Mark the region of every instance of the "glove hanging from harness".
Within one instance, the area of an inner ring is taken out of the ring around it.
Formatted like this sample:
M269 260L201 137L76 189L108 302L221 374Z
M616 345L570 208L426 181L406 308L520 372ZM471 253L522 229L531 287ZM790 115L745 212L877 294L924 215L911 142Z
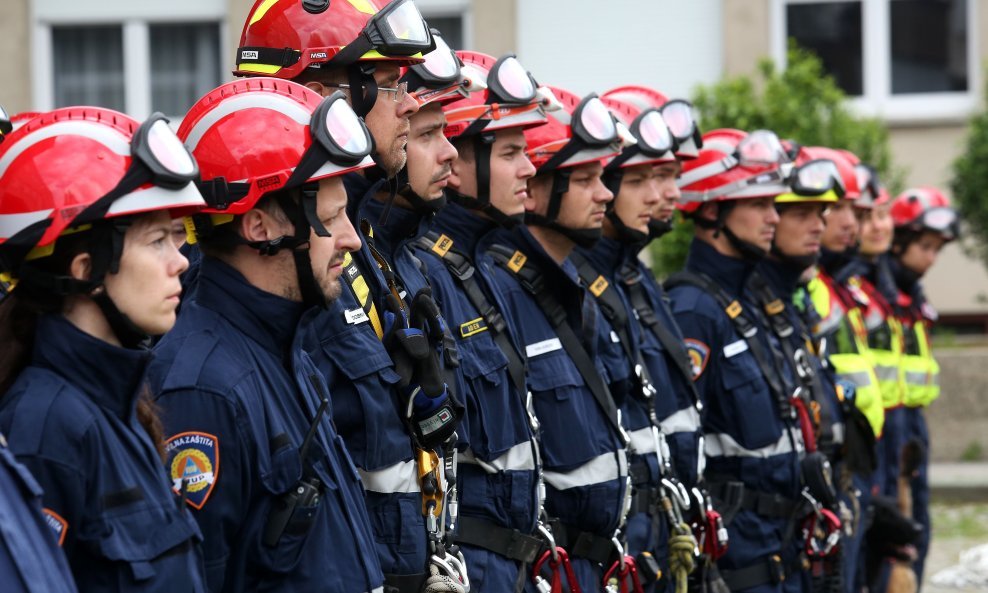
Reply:
M401 307L392 307L385 314L386 333L384 343L394 362L396 371L401 378L399 385L406 395L406 419L419 446L428 449L437 448L452 436L465 412L464 406L449 389L443 377L442 360L446 367L458 366L455 344L432 297L430 288L423 288L413 298L407 320ZM388 299L395 299L394 295L388 295Z

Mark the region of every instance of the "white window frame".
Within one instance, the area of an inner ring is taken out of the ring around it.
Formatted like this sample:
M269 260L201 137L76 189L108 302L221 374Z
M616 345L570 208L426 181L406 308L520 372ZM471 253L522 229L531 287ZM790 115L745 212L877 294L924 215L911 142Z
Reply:
M977 9L978 0L967 0L967 46L968 90L963 92L917 93L893 94L891 90L891 61L889 24L890 16L889 0L856 0L862 3L862 71L863 93L860 97L851 97L848 102L852 109L860 115L881 118L890 123L914 124L919 123L952 123L966 121L979 107L982 84L982 72L979 48ZM843 0L771 0L772 57L781 67L785 67L787 43L785 25L786 7L791 4L847 1Z
M227 4L224 0L170 0L166 2L151 2L127 0L80 1L76 0L31 0L32 46L31 56L33 101L35 110L46 111L54 108L54 75L52 26L121 25L123 38L124 112L138 120L146 119L152 110L150 47L149 25L173 23L215 23L220 31L219 38L221 54L228 47ZM165 114L172 118L172 125L176 127L182 114Z

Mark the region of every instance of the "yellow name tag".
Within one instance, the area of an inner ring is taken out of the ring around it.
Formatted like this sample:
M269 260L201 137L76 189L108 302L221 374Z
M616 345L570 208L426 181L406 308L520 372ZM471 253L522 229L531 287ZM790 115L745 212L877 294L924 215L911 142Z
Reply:
M442 234L435 242L431 249L431 250L442 258L453 246L453 240L444 234Z
M461 338L465 338L484 331L488 329L486 324L482 318L477 318L464 323L460 325Z
M590 292L596 297L598 297L606 290L609 285L608 281L601 275L597 277L597 278L589 287Z
M508 262L507 267L512 271L516 273L520 271L524 266L527 260L527 256L519 251L515 251L512 256Z

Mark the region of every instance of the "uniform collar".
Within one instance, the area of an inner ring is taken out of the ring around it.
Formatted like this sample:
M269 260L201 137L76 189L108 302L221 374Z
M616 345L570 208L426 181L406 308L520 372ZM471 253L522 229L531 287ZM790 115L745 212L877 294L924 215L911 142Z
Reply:
M257 288L249 283L242 274L222 261L205 256L202 260L196 299L200 305L213 311L228 321L240 332L281 358L288 352L304 307L302 303L292 301Z
M367 217L374 230L374 245L387 257L390 262L394 261L395 250L402 242L415 239L427 232L432 220L432 216L424 216L413 210L395 206L390 209L387 219L382 224L381 216L388 204L375 199L369 199L362 207L361 214Z
M594 268L608 276L613 276L629 259L629 255L633 251L627 244L611 238L603 237L596 242L592 249L577 247L575 250L591 262Z
M454 242L456 248L472 258L478 244L484 236L499 226L495 222L480 216L472 211L450 201L437 215L434 221L434 229L450 237Z
M62 315L43 315L39 319L31 364L50 369L87 395L99 406L122 418L127 418L134 413L137 397L142 387L146 368L151 358L150 352L143 349L125 349L84 333Z
M787 302L792 302L793 296L799 285L800 279L806 269L780 260L766 259L758 264L757 268L776 295Z
M754 264L744 259L729 257L718 252L713 246L695 237L690 247L686 263L686 268L692 271L705 273L718 284L726 289L733 296L738 296L742 294L749 275L754 268Z

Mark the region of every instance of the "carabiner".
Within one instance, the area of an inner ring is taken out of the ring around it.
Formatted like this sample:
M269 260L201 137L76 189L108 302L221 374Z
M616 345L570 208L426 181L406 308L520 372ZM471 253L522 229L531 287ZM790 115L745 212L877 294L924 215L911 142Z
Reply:
M544 581L540 574L544 565L548 561L551 574L550 579L550 592L555 593L563 593L562 584L562 577L565 572L569 593L582 593L569 559L568 555L564 549L558 547L553 550L546 550L533 566L532 579L533 583L540 589L544 588Z
M615 561L607 571L603 578L602 584L606 590L609 586L612 590L616 584L620 593L644 593L643 588L639 577L635 560L632 556L625 555L619 560Z

